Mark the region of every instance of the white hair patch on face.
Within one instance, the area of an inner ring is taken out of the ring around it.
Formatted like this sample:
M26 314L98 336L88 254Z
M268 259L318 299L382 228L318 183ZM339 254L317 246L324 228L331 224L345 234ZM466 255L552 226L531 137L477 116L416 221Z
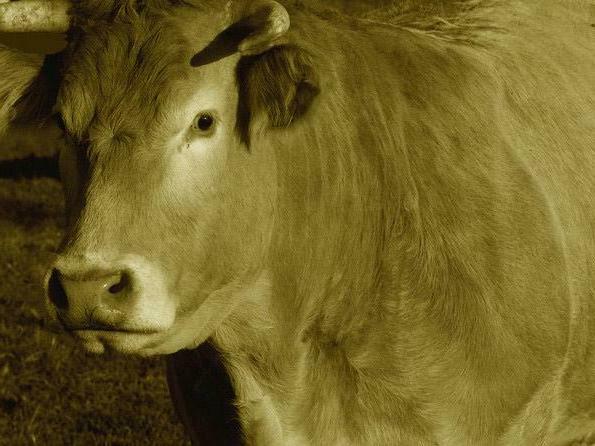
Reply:
M214 186L217 179L223 172L230 148L237 146L235 123L235 115L237 107L237 89L234 78L229 72L231 61L222 61L200 68L196 80L196 87L171 114L171 119L175 121L176 134L170 140L172 154L168 161L165 189L164 193L177 202L180 201L176 197L192 195L208 195Z

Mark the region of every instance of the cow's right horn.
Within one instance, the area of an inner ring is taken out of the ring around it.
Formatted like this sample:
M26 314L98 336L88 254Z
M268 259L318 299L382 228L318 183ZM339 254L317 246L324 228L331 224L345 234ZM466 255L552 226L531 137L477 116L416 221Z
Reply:
M244 55L249 55L261 53L270 47L274 45L275 41L285 34L288 30L290 26L290 18L286 9L280 4L273 0L254 0L247 3L243 10L238 11L242 17L239 23L250 32L239 45L238 50Z
M22 1L10 1L6 2L0 1L0 32L64 32L68 30L70 23L69 10L71 5L69 1L65 0L28 0Z

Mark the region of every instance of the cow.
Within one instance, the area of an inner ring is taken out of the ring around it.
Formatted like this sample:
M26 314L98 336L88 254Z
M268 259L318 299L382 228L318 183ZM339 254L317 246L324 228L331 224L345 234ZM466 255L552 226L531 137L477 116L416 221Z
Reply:
M8 51L2 54L1 115L4 127L34 123L61 128L64 144L59 160L68 213L65 238L46 279L48 310L88 351L167 356L171 395L194 442L205 444L299 445L546 445L595 444L595 11L591 0L401 0L352 16L299 1L245 0L91 0L40 2L32 1L0 4L0 25L5 30L67 31L67 48L42 60Z

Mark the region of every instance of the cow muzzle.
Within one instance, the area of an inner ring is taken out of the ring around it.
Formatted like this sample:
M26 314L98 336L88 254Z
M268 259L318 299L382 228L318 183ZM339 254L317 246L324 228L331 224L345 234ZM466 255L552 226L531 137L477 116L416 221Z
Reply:
M129 273L125 271L110 272L92 271L81 277L65 275L57 269L53 269L50 274L47 291L50 302L55 306L58 317L68 330L85 329L91 327L99 329L110 329L115 330L123 323L129 303L133 294L133 289Z
M107 347L127 353L141 353L144 346L153 342L173 325L175 317L175 306L167 290L163 275L158 268L139 257L130 257L117 261L90 260L90 256L67 257L59 257L46 276L46 291L48 307L51 315L69 332L82 340L88 350L100 353Z

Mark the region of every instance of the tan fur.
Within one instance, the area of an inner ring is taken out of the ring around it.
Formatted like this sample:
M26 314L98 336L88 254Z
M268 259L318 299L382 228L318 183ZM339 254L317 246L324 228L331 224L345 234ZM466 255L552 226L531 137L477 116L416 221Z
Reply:
M401 7L370 13L362 21L332 13L317 14L300 2L287 2L293 26L279 47L238 68L237 54L194 69L187 63L228 25L225 11L212 2L197 2L194 8L173 8L162 18L160 1L139 12L127 1L114 21L71 41L72 59L58 103L76 147L65 170L89 181L71 180L72 224L62 257L86 251L139 255L161 267L178 310L175 324L138 353L166 353L210 339L222 354L236 391L238 412L249 445L563 445L586 438L595 430L594 379L595 197L595 19L590 1L491 1L402 2ZM226 119L217 140L202 140L187 153L178 148L178 137L193 109L189 97L200 105L200 89L217 90ZM169 43L177 50L160 62L158 50ZM92 70L105 65L101 78ZM189 16L197 27L185 28ZM300 81L313 88L299 90Z

